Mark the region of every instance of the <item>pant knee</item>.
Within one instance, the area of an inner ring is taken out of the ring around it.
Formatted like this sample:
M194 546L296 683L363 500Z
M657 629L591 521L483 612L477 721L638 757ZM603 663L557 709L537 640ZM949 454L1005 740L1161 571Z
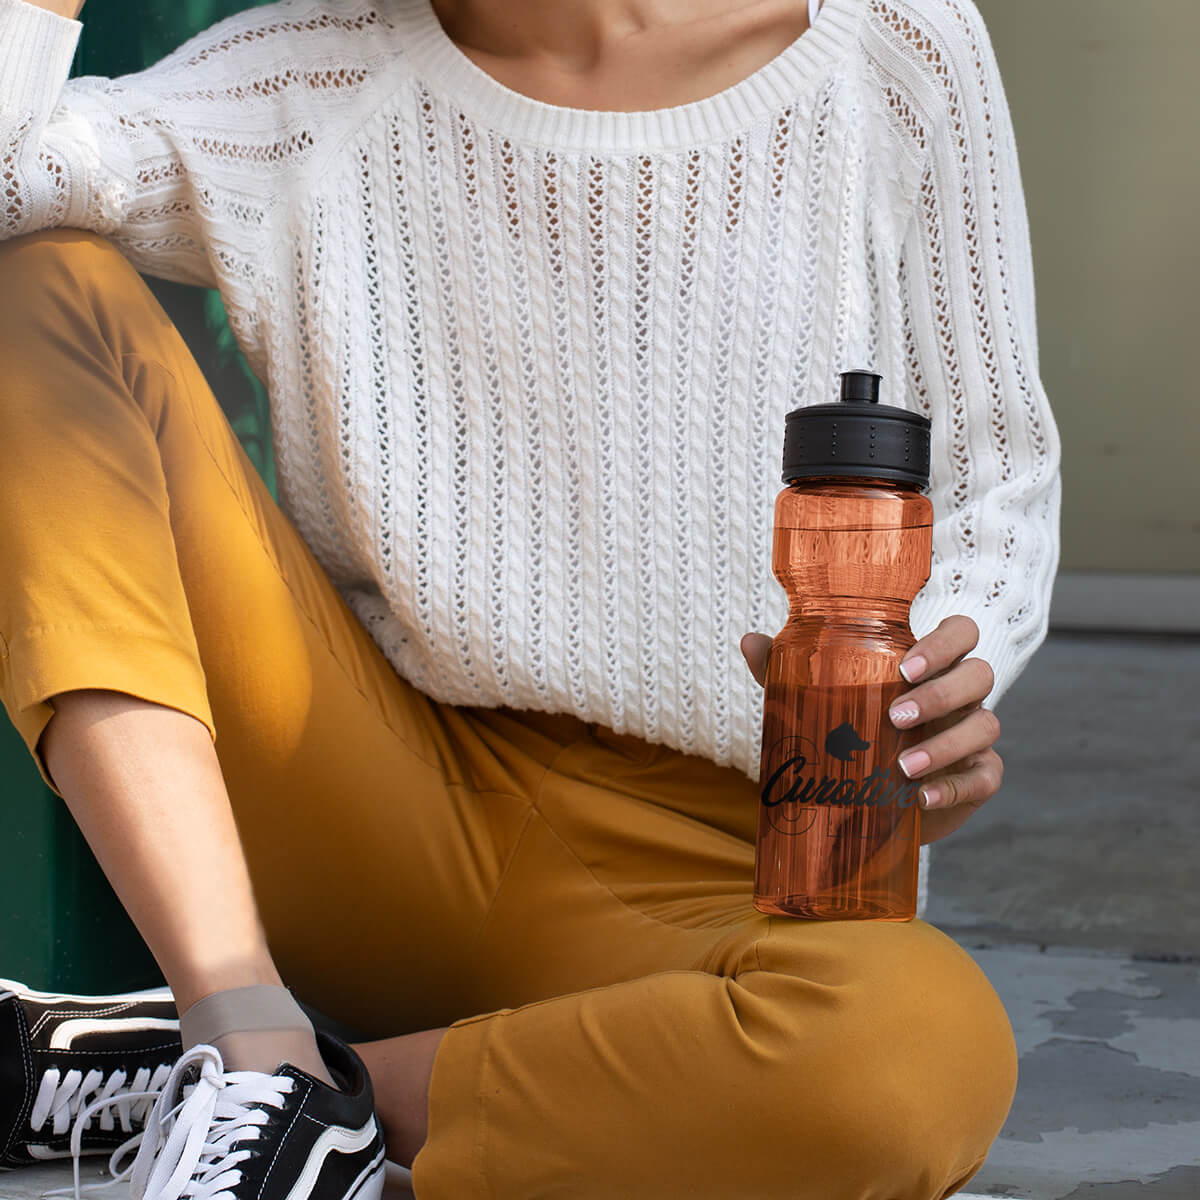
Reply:
M107 402L125 406L138 395L135 385L142 371L174 368L178 357L178 333L142 278L112 242L99 235L74 228L39 231L0 242L0 289L21 301L11 305L0 327L0 360L6 369L0 383L0 433L7 437L26 437L32 423L33 430L76 429L80 421L104 426Z
M834 1169L827 1183L829 1200L872 1192L884 1183L897 1200L930 1200L971 1176L982 1162L1008 1114L1016 1084L1016 1052L1009 1020L995 991L969 955L934 928L917 921L906 926L869 923L875 930L841 926L842 937L862 943L862 953L814 980L810 955L803 974L783 967L747 975L742 982L778 1007L781 1048L761 1078L760 1101L774 1128L763 1132L778 1145L796 1144L798 1129L824 1147Z
M50 282L61 277L75 280L97 264L120 268L112 260L114 256L128 267L128 263L109 239L90 231L73 228L56 228L40 230L0 241L0 272L6 291L25 297L40 291Z
M144 280L111 240L90 231L64 228L43 230L0 241L0 284L6 295L21 297L21 303L11 305L0 333L5 364L29 355L39 358L59 351L80 356L118 361L124 355L156 348L147 338L157 329L167 330L171 324Z

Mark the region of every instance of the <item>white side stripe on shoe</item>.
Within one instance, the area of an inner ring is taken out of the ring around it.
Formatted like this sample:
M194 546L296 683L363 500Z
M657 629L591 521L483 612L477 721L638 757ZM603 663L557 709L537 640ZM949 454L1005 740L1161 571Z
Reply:
M179 1031L179 1019L139 1017L101 1019L81 1017L62 1021L53 1031L50 1042L50 1049L69 1049L75 1038L91 1033L127 1031L131 1032L158 1029Z
M287 1195L286 1200L309 1200L316 1185L323 1166L330 1153L335 1152L353 1153L369 1146L376 1132L376 1124L373 1116L357 1130L332 1125L323 1132L314 1145L304 1167L292 1188Z

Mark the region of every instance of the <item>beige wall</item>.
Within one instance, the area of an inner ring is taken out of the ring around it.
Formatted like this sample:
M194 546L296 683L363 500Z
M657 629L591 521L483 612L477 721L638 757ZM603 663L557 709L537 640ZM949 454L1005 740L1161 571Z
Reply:
M1200 363L1200 85L1195 68L1200 49L1200 0L977 0L996 52L1014 124L1030 222L1037 296L1041 374L1063 441L1062 570L1200 572L1200 414L1195 396Z

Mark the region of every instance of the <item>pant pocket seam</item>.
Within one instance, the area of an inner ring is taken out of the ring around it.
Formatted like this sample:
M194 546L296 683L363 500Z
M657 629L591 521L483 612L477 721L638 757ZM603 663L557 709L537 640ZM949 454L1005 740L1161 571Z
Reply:
M598 877L566 838L549 819L540 805L540 798L546 782L552 772L548 767L531 800L531 810L536 813L552 836L560 843L571 857L584 871L596 887L600 889L618 903L626 912L657 927L666 928L678 932L688 932L690 927L659 918L646 913L631 904Z
M483 915L471 944L471 951L478 947L483 938L484 933L526 836L536 811L530 804L527 796L513 796L529 806L500 872L491 898ZM499 793L511 795L511 793Z

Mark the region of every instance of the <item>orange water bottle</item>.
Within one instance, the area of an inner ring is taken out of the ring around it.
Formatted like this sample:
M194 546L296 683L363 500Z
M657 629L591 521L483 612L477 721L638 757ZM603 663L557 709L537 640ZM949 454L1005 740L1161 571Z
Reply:
M898 755L925 736L920 729L896 730L887 714L892 703L908 686L899 675L899 662L914 643L908 610L931 570L932 505L924 494L929 482L930 422L926 417L878 402L880 375L860 371L842 372L840 401L794 409L786 418L783 464L784 487L775 502L773 571L789 596L789 619L771 647L765 682L754 904L762 912L815 919L910 920L916 913L920 836L919 782L907 779L897 763Z

